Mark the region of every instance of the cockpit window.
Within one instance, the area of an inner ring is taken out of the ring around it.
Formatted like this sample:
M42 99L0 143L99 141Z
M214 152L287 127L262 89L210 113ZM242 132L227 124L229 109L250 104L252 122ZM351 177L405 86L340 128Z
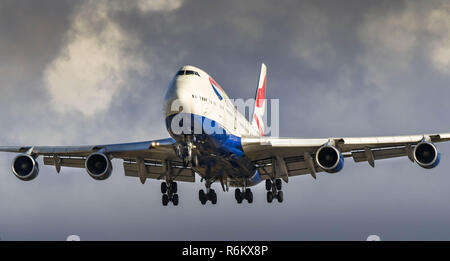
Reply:
M197 73L199 72L188 70L186 70L186 75L194 75L201 76Z
M182 75L196 75L200 77L199 73L195 71L189 70L180 70L177 74L177 76Z

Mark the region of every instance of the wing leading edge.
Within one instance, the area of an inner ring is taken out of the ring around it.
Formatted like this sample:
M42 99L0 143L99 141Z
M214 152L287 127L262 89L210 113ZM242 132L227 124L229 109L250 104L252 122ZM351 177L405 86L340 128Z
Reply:
M86 156L90 154L101 150L106 153L112 154L115 158L120 158L120 155L124 155L128 153L152 151L152 148L156 152L168 146L171 147L174 141L171 137L166 139L154 140L150 141L126 143L117 144L95 145L73 146L0 146L0 152L30 153L38 156L41 155L47 156L52 155L82 156Z

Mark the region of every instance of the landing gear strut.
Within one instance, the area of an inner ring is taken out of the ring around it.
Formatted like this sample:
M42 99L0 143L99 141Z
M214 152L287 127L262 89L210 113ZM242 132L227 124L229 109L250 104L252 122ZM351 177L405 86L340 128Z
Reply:
M280 179L276 179L273 181L269 179L268 179L264 182L266 182L267 198L267 202L270 203L272 202L275 197L280 203L283 202L284 197L283 196L283 191L281 191L282 187L282 180Z
M203 189L199 190L199 199L202 205L205 205L208 200L214 205L217 204L217 195L214 189L211 189L211 182L208 180L207 179L205 183L206 189L206 193Z
M189 136L189 135L184 137L184 139L183 143L180 143L175 146L175 151L178 157L182 159L183 161L184 166L188 166L190 164L194 167L198 166L198 157L194 152L195 144L194 146L195 141L195 137L193 136Z
M161 185L162 200L162 204L165 206L167 206L170 200L172 202L174 206L177 206L179 202L179 197L177 193L177 183L173 181L169 181L167 182L162 182Z

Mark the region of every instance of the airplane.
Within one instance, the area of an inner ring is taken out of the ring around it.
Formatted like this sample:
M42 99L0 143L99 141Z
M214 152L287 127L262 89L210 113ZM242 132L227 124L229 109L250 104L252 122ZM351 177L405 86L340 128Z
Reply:
M388 158L405 157L427 170L436 167L440 161L440 153L434 143L450 141L450 133L409 135L405 136L308 138L285 138L265 136L264 117L267 110L266 90L267 84L267 66L263 63L260 71L251 121L238 111L220 85L207 73L199 68L189 65L181 67L177 72L170 83L164 99L165 124L170 138L118 144L78 146L1 146L0 151L18 153L12 163L12 173L21 180L30 181L36 178L39 172L38 156L43 156L43 165L52 165L59 174L62 167L84 168L90 177L96 180L104 180L110 177L112 170L111 159L122 159L125 176L138 177L143 185L147 179L161 180L162 205L166 206L171 202L176 206L179 202L177 182L195 182L197 173L205 185L205 190L200 189L198 195L199 200L204 206L208 201L217 204L217 194L211 185L219 182L223 191L229 191L230 187L234 188L235 199L240 205L245 199L250 205L253 201L252 187L264 182L266 190L266 199L269 204L275 200L281 203L284 199L282 188L283 182L288 183L290 177L302 175L311 175L315 180L319 172L336 173L344 169L344 158L352 158L356 162L367 162L370 166L375 167L375 161Z

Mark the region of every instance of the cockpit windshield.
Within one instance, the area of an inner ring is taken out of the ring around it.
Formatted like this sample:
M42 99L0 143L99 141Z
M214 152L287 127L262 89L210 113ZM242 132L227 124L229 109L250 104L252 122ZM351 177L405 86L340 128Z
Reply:
M184 75L196 75L200 77L199 73L195 71L189 70L181 70L176 74L177 76Z
M196 75L200 77L199 73L195 71L187 70L186 71L186 75Z

